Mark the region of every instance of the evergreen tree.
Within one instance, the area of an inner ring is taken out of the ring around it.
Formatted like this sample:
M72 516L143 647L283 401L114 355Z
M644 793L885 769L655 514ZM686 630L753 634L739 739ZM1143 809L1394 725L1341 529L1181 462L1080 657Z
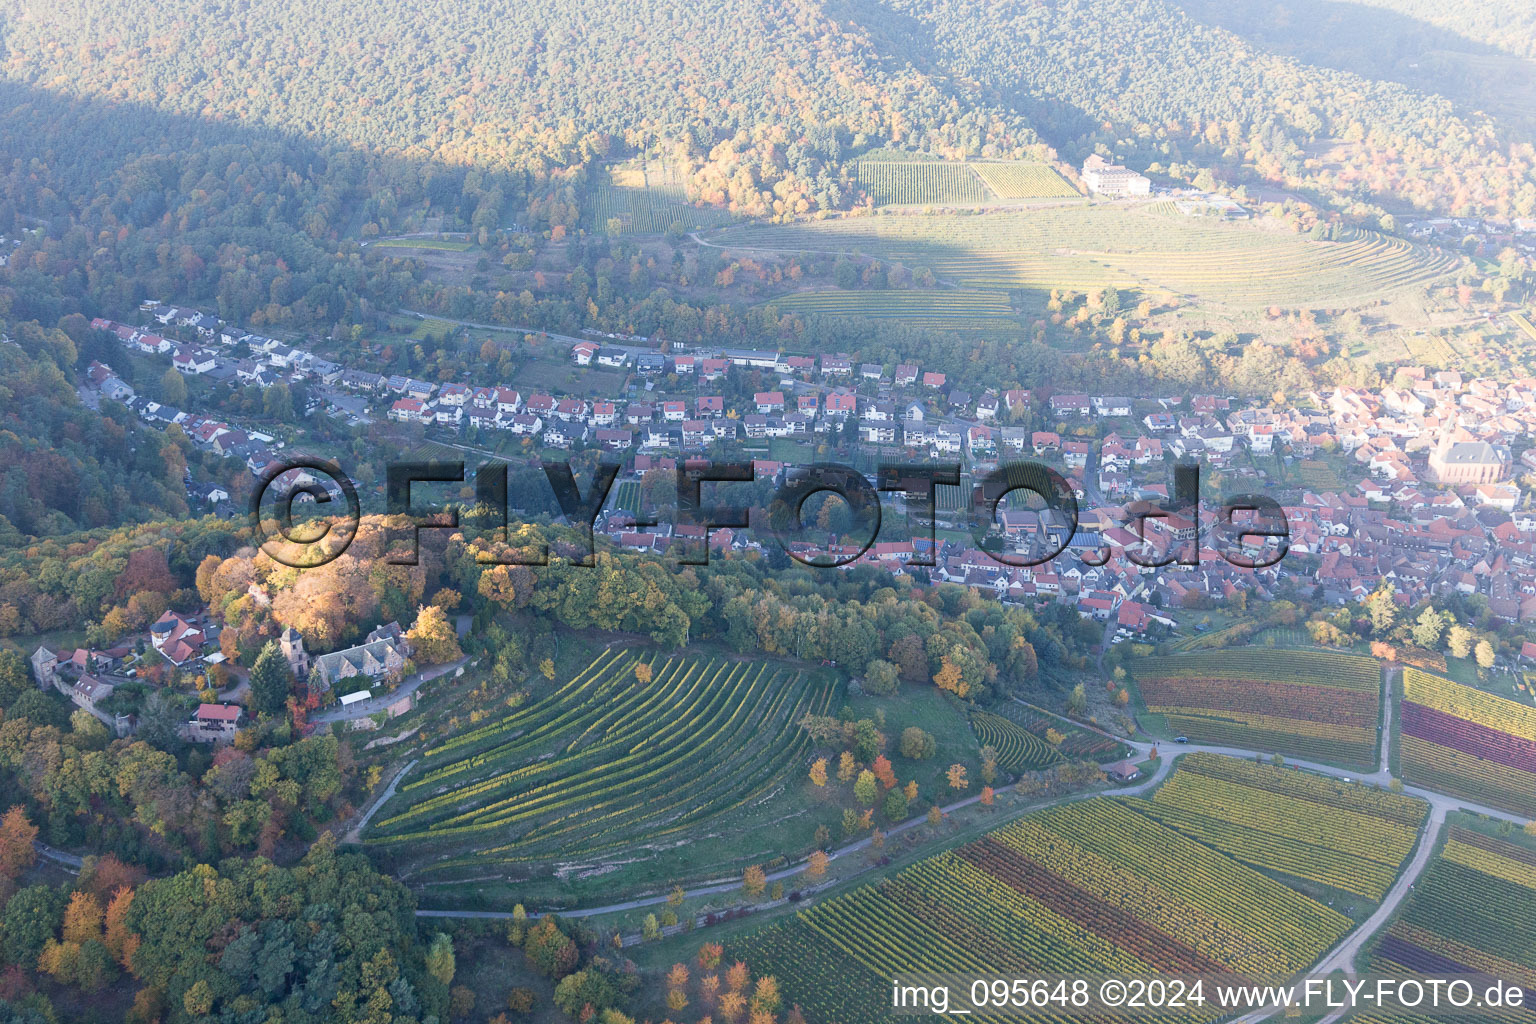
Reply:
M269 641L262 649L250 673L251 705L256 712L272 715L281 714L292 689L293 677L290 667L275 641Z

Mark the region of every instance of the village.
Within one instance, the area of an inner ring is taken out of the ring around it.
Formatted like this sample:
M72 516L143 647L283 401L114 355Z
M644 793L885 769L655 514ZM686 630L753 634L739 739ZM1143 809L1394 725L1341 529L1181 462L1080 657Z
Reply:
M1079 502L1076 528L1047 510L1000 506L997 525L1011 551L1061 553L1043 564L1010 567L985 552L966 534L965 500L940 501L936 542L922 535L876 541L858 559L932 582L961 583L1012 602L1066 602L1125 637L1159 635L1178 627L1176 610L1268 597L1282 580L1304 585L1321 604L1345 605L1390 580L1402 606L1447 594L1482 595L1492 616L1511 625L1536 620L1536 514L1516 475L1536 471L1536 450L1522 448L1536 421L1536 380L1467 379L1460 372L1401 368L1390 388L1312 391L1284 409L1211 394L1149 398L1014 389L973 394L949 386L945 374L913 365L857 364L844 355L792 355L774 350L647 348L639 338L584 337L568 347L572 368L629 373L628 401L470 381L436 383L342 366L295 347L224 324L205 312L146 306L149 324L176 324L195 332L201 343L175 342L152 327L93 320L136 353L166 355L184 372L261 382L310 381L333 411L357 414L420 426L443 438L519 438L527 455L591 451L625 463L623 481L674 470L679 461L739 452L751 455L758 481L776 482L789 463L775 442L836 446L867 464L896 456L962 464L964 489L1000 464L1030 458L1060 469ZM1230 491L1271 493L1281 500L1288 528L1284 558L1264 568L1243 568L1216 555L1220 537L1274 552L1280 540L1243 535L1241 523L1220 522L1219 501L1207 494L1199 507L1139 517L1148 504L1167 504L1172 466L1191 462ZM195 445L243 462L253 477L281 464L283 443L270 435L143 399L104 366L93 363L85 385L125 403L151 425L179 424ZM597 527L621 550L663 553L674 539L671 527L636 528L637 490L618 487ZM714 553L760 546L748 531L718 530L708 540ZM227 490L191 483L194 497L231 515ZM773 380L773 390L750 391L731 386L733 374ZM1294 478L1328 468L1316 486Z

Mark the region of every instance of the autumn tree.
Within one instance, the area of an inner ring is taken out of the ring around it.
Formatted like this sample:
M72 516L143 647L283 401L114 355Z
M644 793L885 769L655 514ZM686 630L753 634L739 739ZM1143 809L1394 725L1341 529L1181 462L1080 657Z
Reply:
M963 790L968 788L967 770L965 765L956 763L951 765L946 772L946 776L949 787L956 790Z
M450 985L456 973L456 963L452 938L444 932L436 932L428 947L426 955L426 967L428 972L443 985Z
M828 855L823 851L818 849L812 852L807 861L804 873L807 878L814 881L823 877L826 873L829 863Z
M963 698L969 694L969 687L964 683L960 666L947 655L942 659L940 669L933 675L933 682L939 689L953 693Z
M652 667L649 663L641 661L636 663L634 667L634 674L637 681L642 685L651 683L653 676L653 671Z
M751 865L743 871L743 890L750 899L757 899L761 897L766 889L766 874L763 868L757 865Z
M405 636L415 649L415 655L418 660L430 665L444 664L459 659L462 655L454 625L442 608L430 604L420 608L416 621Z
M809 778L812 784L818 787L825 787L828 780L828 763L826 758L817 758L813 763L809 772Z
M29 820L23 807L16 805L10 808L0 820L0 877L7 883L12 883L24 872L36 863L37 855L34 844L39 830Z
M933 756L936 752L936 744L933 736L921 728L913 726L904 729L900 739L899 749L902 756L912 759L925 759Z
M840 755L837 776L840 782L847 782L853 779L857 769L857 763L851 752L844 750Z
M130 967L132 958L139 945L140 938L128 928L127 920L134 896L133 890L125 886L117 889L107 907L104 918L104 941L108 950L125 968Z
M872 770L875 777L884 789L889 790L898 783L890 761L885 755L881 754L876 757L873 763Z
M723 953L723 946L718 943L709 942L700 946L697 956L697 960L702 970L713 970L719 967Z
M561 978L575 969L579 958L579 952L575 942L562 932L552 917L544 917L528 929L524 942L524 950L531 964L540 972L551 978Z
M95 940L100 941L104 936L103 930L104 912L95 896L87 892L77 890L71 896L64 918L62 928L62 940L67 943L83 944L88 941Z
M773 976L765 975L757 980L751 1002L751 1008L754 1013L774 1013L780 1006L780 995L776 980Z

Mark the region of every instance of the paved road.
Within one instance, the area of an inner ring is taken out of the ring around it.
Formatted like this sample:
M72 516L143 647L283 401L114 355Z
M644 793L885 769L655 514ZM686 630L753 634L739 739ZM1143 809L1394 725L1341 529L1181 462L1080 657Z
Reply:
M39 855L62 865L68 869L73 869L76 873L83 867L83 858L79 856L55 849L40 841L34 841L34 848Z
M1382 685L1381 700L1383 709L1381 730L1379 738L1379 764L1378 775L1389 775L1389 766L1393 715L1392 708L1392 691L1391 681L1393 673L1400 671L1399 666L1384 664L1382 668Z
M413 759L397 771L385 789L378 794L359 819L346 834L342 840L345 844L359 842L361 833L378 809L393 796L399 784L412 767L417 763L417 759Z
M404 682L394 691L379 697L373 697L350 705L330 709L311 716L309 721L316 724L327 724L339 721L355 721L383 710L398 701L414 693L422 684L452 671L465 664L469 658L465 657L458 660L418 672Z

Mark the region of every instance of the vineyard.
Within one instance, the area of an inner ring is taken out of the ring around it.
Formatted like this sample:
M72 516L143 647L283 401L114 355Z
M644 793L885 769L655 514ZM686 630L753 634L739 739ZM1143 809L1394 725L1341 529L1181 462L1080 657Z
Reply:
M1528 816L1536 815L1536 709L1409 667L1403 670L1402 683L1400 769L1405 780Z
M1148 712L1165 716L1170 731L1215 744L1285 753L1330 762L1369 764L1375 760L1379 713L1380 675L1378 663L1372 658L1332 652L1248 647L1147 659L1134 665L1134 674Z
M1536 327L1527 316L1519 312L1509 314L1514 323L1527 335L1533 340L1536 340Z
M1125 748L1115 740L1079 727L1035 708L1010 701L999 706L998 713L978 711L972 713L972 725L980 744L992 746L999 754L999 766L1012 773L1043 770L1067 760L1112 760L1123 756ZM1047 735L1054 731L1060 738L1059 743L1052 744Z
M680 836L724 817L782 785L808 755L811 739L795 724L805 713L826 714L832 699L831 685L816 684L802 674L760 663L696 658L645 658L618 648L605 652L568 682L504 716L461 733L427 752L411 777L383 807L366 841L374 846L422 846L424 873L542 860L579 851L582 856ZM464 856L444 856L444 842L474 847Z
M1536 851L1466 828L1452 827L1441 852L1417 882L1413 893L1395 923L1377 940L1368 969L1383 973L1451 974L1483 973L1526 987L1527 1008L1517 1012L1503 1011L1497 1019L1529 1022L1536 1019L1529 1006L1536 989ZM1410 1018L1384 1015L1366 1018L1384 1024Z
M662 234L676 223L686 230L698 230L728 225L739 219L727 210L689 203L683 182L674 172L657 161L610 170L608 179L593 187L584 215L592 230L602 233L610 231L610 222L617 222L620 234Z
M1010 291L1065 289L1081 293L1108 286L1154 294L1181 294L1208 302L1249 308L1264 305L1345 305L1443 278L1459 265L1458 256L1361 229L1338 241L1313 240L1288 232L1162 214L1146 209L1074 204L963 216L946 214L840 218L778 226L736 225L711 239L721 245L833 254L859 254L913 270L926 269L961 293L993 292L1003 301Z
M974 162L970 165L1000 199L1057 198L1077 198L1081 193L1046 164L1021 162Z
M980 204L995 197L977 173L968 164L936 161L903 162L880 160L861 160L855 166L856 182L873 200L876 205L899 204Z
M786 1001L800 1004L808 1020L857 1024L887 1019L889 978L904 974L947 972L978 975L1208 973L1234 972L1248 976L1288 975L1306 967L1350 929L1350 919L1119 801L1098 799L1060 806L1019 820L965 846L921 861L886 880L828 901L750 936L729 951L777 978ZM1011 1016L1015 1020L1059 1020L1046 1014Z
M1199 752L1182 758L1173 777L1157 789L1151 800L1126 800L1137 810L1190 837L1214 847L1256 868L1315 882L1374 901L1381 901L1413 847L1428 808L1424 801L1288 769Z

